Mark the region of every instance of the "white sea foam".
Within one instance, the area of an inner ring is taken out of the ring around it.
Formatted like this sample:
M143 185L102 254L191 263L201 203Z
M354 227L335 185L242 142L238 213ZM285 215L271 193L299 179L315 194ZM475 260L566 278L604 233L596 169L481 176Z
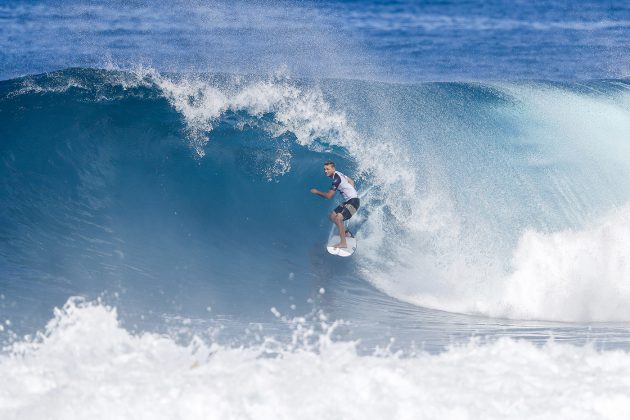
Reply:
M578 347L550 342L540 348L528 342L505 339L485 344L474 342L434 355L423 353L402 357L384 350L371 355L358 355L354 342L334 342L327 333L314 338L308 329L299 330L295 343L283 346L269 341L259 346L232 348L195 339L188 345L178 344L169 337L146 333L133 335L119 325L115 309L98 304L87 304L71 299L36 340L18 342L0 356L0 419L56 419L206 419L210 418L231 419L317 419L328 418L351 419L478 419L622 419L630 417L630 355L623 351L596 351L593 346Z
M555 320L572 322L605 321L627 321L630 317L630 252L630 205L614 211L580 230L566 230L550 233L529 230L523 233L514 252L509 271L504 273L497 267L477 267L475 261L451 260L452 265L439 267L428 255L421 259L409 251L410 266L395 269L396 277L373 276L373 281L389 294L417 305L454 312L479 314L517 319ZM423 264L428 281L417 281L416 268ZM440 281L431 281L431 274Z
M583 230L568 230L547 234L530 230L523 233L513 257L514 272L505 283L504 301L505 309L498 314L521 318L542 318L572 321L578 320L595 321L630 320L630 209L628 205L609 214Z

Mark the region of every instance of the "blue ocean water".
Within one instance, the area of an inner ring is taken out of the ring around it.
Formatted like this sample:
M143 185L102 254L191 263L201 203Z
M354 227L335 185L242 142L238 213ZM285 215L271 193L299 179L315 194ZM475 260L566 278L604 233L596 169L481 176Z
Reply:
M582 1L577 4L566 1L356 1L182 1L74 1L54 0L30 2L7 0L0 7L0 78L7 79L17 76L71 67L104 67L110 63L127 66L142 63L162 71L189 72L269 73L286 67L295 75L393 81L514 80L576 80L626 77L629 73L627 34L630 27L630 7L626 2Z
M550 2L139 2L8 1L0 5L0 372L1 418L151 417L222 418L330 417L345 418L425 418L622 418L630 409L624 373L629 372L630 303L630 83L626 77L630 10L626 4ZM350 223L360 246L351 259L330 256L323 247L333 230L327 215L339 202L309 195L309 188L328 188L321 164L329 158L356 180L363 206ZM155 401L165 402L164 410L156 412Z

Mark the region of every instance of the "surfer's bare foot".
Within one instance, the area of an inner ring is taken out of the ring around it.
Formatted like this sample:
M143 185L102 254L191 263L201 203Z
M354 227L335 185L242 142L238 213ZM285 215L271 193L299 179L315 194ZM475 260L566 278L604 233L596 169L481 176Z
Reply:
M331 247L338 248L347 248L347 243L345 242L341 243L339 243L335 245L334 245Z

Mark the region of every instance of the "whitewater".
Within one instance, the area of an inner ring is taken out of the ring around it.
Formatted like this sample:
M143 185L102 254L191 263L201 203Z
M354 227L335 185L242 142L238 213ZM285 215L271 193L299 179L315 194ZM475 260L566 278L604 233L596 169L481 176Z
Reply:
M0 126L0 419L146 418L269 418L626 419L630 414L630 84L623 55L630 13L624 6L611 11L594 1L575 11L557 0L541 6L437 2L386 4L375 2L256 3L192 2L173 4L11 1L1 7ZM309 195L310 188L327 189L321 165L329 158L356 181L362 207L348 224L358 239L358 251L348 260L328 255L324 246L332 229L327 214L340 203ZM522 39L530 40L538 54L520 49Z
M330 340L334 324L325 326L318 334L296 319L292 344L286 346L269 340L257 346L230 348L193 339L188 345L179 345L168 337L147 333L135 335L120 327L115 309L73 301L58 311L37 340L16 345L11 356L2 356L0 367L4 383L0 401L4 418L104 418L198 419L207 418L342 418L355 419L392 417L404 419L464 418L571 418L575 419L624 418L629 415L628 379L630 360L624 351L598 352L592 346L578 347L550 342L540 348L530 343L503 339L483 345L475 342L452 347L437 356L421 352L405 358L385 348L371 355L358 356L355 343Z

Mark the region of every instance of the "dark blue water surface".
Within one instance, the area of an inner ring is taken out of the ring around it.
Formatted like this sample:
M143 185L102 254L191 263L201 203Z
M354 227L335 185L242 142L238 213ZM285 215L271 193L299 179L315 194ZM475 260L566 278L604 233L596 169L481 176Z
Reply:
M295 74L319 77L365 78L397 81L517 79L584 79L625 77L629 70L630 5L626 2L592 1L390 1L302 2L132 1L23 1L7 0L0 5L0 78L75 66L91 66L149 64L160 70L245 73L274 71L286 67Z

